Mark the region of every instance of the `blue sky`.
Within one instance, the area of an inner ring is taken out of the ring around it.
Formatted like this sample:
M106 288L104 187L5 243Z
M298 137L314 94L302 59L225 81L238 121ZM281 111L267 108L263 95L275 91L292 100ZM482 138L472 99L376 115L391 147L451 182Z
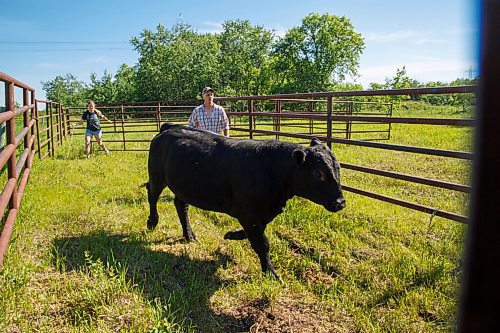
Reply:
M101 77L105 70L114 74L123 62L131 66L137 62L137 54L128 42L146 28L154 30L158 23L170 28L180 19L199 32L221 32L221 23L227 20L246 19L254 25L260 25L281 35L294 26L299 26L303 18L310 13L327 13L349 18L358 32L364 37L366 47L360 60L359 77L348 79L367 87L370 82L383 83L385 78L394 76L397 69L405 65L409 76L420 81L451 81L459 77L469 77L469 68L476 76L478 67L478 0L422 0L418 1L390 0L352 0L336 1L332 0L270 1L195 1L139 0L33 1L0 0L0 71L16 78L36 89L38 98L45 98L40 82L54 79L58 75L73 73L79 80L87 82L92 71Z

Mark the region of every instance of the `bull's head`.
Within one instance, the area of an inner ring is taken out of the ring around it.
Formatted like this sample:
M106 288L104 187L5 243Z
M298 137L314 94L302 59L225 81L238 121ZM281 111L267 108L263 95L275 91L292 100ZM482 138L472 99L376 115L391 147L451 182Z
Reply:
M297 170L295 180L295 194L308 199L318 204L322 205L328 210L332 212L337 212L345 207L346 203L342 193L342 188L340 182L340 164L330 149L322 144L318 139L313 138L310 147L303 149L298 149L293 152L293 156L297 164Z

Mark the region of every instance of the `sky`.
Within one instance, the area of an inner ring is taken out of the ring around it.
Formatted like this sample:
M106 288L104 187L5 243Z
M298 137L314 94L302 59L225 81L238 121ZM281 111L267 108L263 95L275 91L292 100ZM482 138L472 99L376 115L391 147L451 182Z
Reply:
M122 63L132 66L138 62L138 55L130 43L131 38L138 37L144 29L155 30L158 23L169 29L180 20L200 33L220 33L224 21L241 19L274 31L276 35L283 36L288 29L300 25L303 18L312 13L328 14L347 17L365 40L365 48L360 59L359 77L348 78L348 82L357 82L367 89L371 82L384 83L386 78L394 77L397 69L405 66L408 76L421 82L437 81L446 82L478 75L479 0L352 0L238 1L232 0L206 1L184 0L180 1L154 0L92 0L80 1L0 0L0 70L34 88L38 99L46 99L41 82L52 80L58 75L73 74L81 81L89 82L91 72L101 77L105 70L114 75Z

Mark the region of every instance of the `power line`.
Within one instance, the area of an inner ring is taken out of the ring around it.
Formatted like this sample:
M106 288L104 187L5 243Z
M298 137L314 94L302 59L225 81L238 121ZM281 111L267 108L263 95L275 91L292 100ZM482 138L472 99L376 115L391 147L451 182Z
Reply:
M90 51L107 50L105 51L124 50L132 50L129 48L122 48L118 47L114 48L113 47L109 48L74 48L60 49L56 48L52 49L0 49L0 52L4 53L9 52L63 52L71 52Z
M0 44L127 44L130 42L126 41L8 41L0 40Z

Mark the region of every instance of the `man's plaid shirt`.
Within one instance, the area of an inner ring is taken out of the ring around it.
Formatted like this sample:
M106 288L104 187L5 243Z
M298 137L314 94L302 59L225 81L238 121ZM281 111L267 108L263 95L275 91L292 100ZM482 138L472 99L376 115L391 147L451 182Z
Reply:
M194 109L188 121L189 127L197 128L210 131L214 133L219 134L224 130L229 130L229 120L224 110L221 106L214 104L210 117L205 110L205 106L202 104Z

